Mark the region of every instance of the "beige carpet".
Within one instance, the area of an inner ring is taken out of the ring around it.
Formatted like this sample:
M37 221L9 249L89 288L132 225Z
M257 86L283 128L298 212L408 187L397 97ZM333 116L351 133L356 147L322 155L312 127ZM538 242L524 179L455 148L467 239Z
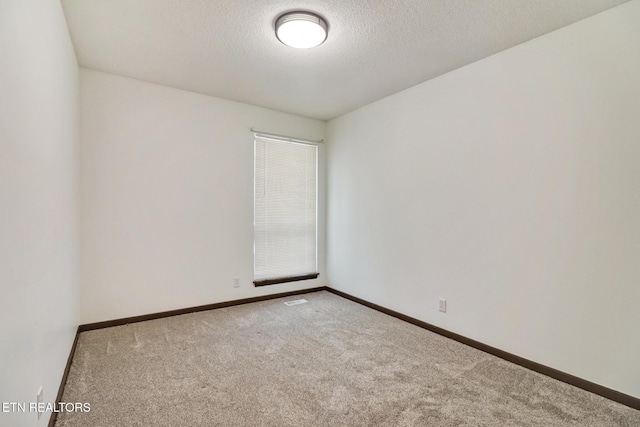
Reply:
M640 426L640 412L533 372L324 291L303 295L81 333L63 397L64 402L90 402L90 413L60 413L56 426L449 426ZM282 302L301 298L307 299L308 303L289 307Z

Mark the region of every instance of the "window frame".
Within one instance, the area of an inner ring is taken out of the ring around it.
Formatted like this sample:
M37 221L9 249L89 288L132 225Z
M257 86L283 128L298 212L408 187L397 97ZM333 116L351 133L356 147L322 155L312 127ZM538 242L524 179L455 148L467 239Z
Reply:
M253 142L254 146L254 164L253 168L254 176L253 180L254 190L253 198L254 206L253 220L254 234L253 266L254 286L258 287L291 282L315 279L320 275L318 270L319 264L319 193L320 187L319 183L320 167L320 148L317 144L324 141L315 141L305 140L272 134L260 133L252 130L254 134ZM314 256L315 271L309 273L286 275L256 279L256 228L257 206L256 190L257 184L257 160L258 140L262 140L265 144L274 143L282 143L314 146L315 162L315 200L314 205L315 209L314 216L315 233L314 238L315 247Z

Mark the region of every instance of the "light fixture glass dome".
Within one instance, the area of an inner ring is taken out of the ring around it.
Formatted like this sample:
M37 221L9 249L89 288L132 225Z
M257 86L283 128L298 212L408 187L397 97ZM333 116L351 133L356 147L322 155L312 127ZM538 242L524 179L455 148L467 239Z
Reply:
M276 36L285 45L296 48L311 48L321 44L327 39L327 24L325 20L319 16L309 12L292 12L281 15L276 21Z

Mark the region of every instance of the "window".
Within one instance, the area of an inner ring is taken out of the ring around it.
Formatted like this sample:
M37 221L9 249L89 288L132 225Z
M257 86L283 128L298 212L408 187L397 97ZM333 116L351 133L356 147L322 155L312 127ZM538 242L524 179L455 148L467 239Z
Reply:
M254 171L255 175L254 196L254 285L259 286L318 277L317 268L317 146L262 136L256 133L254 151Z

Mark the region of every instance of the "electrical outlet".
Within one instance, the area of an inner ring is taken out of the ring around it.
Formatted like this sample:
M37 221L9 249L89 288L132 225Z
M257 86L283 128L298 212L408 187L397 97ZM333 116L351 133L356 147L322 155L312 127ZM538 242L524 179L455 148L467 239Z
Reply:
M439 301L439 311L446 313L447 308L446 299L442 298L440 298Z
M42 413L40 410L40 408L43 404L43 387L41 386L38 391L36 399L37 405L37 413L38 421L41 417Z
M237 278L234 278L233 284L234 288L239 288L240 286L240 279L236 277Z

